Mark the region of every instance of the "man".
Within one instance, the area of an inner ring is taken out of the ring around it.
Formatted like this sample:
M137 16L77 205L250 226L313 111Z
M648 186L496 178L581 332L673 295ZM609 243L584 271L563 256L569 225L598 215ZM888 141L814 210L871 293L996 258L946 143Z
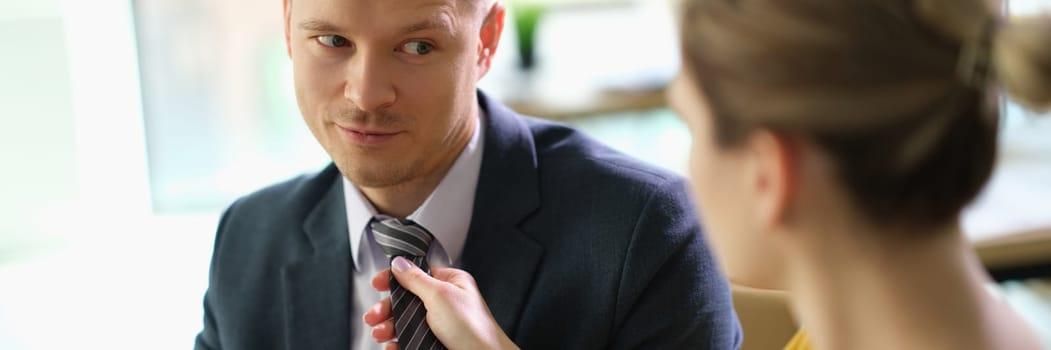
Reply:
M455 266L472 273L498 324L521 348L696 348L736 348L741 338L726 284L705 247L682 179L617 153L566 127L518 116L476 90L475 83L487 73L504 24L504 6L488 0L284 0L285 38L293 65L297 99L305 122L335 163L317 174L302 176L241 198L229 207L219 224L204 307L204 330L197 336L196 349L378 349L361 317L381 297L368 282L390 263L371 225L384 218L408 219L434 235L425 257L431 266Z

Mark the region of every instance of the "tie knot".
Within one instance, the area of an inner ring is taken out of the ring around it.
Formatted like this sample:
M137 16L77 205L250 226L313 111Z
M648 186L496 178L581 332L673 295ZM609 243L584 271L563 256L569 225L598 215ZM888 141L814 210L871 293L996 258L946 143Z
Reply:
M388 256L392 257L397 256L426 256L429 246L434 237L424 228L411 220L382 216L376 216L370 224L376 241Z

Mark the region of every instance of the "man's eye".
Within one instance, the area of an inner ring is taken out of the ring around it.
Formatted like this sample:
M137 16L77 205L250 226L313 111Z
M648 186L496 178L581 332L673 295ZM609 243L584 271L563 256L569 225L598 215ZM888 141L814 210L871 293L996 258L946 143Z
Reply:
M350 41L345 38L337 35L324 35L322 36L318 36L317 39L318 42L325 46L332 47L345 47L350 45Z
M420 41L415 41L404 44L402 48L404 52L414 55L425 55L429 53L433 50L433 45L429 43Z

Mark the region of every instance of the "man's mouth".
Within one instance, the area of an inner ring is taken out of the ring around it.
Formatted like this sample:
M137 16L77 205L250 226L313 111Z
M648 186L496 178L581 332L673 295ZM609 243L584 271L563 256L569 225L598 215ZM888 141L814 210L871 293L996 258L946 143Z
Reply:
M340 133L353 143L369 146L380 146L391 141L405 132L401 131L385 130L350 127L346 127L337 125L337 129L339 129Z

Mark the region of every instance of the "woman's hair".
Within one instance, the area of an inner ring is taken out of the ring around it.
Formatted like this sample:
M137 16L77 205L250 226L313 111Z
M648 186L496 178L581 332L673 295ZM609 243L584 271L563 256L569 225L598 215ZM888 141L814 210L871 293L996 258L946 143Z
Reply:
M982 0L683 0L682 39L685 69L701 86L713 111L715 139L722 148L736 146L756 127L809 139L833 159L840 177L860 211L876 224L932 226L949 223L976 196L990 176L996 153L998 98L986 88L997 80L1017 101L1035 110L1051 109L1051 20L1045 17L1002 22Z

